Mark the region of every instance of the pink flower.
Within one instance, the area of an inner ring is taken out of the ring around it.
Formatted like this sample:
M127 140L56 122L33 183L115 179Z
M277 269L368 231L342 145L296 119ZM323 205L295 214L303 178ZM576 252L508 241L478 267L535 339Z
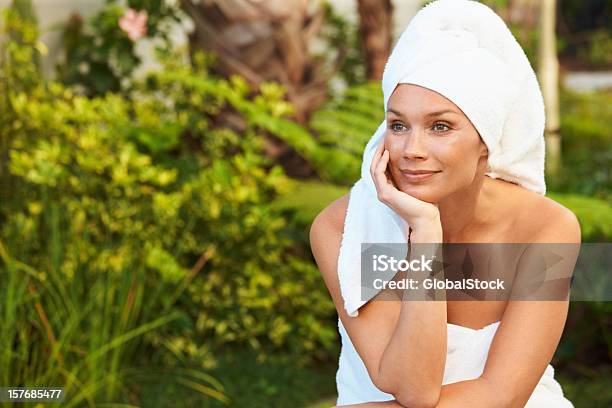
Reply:
M146 33L147 29L146 25L148 14L146 10L142 10L138 12L130 7L119 20L119 26L123 31L127 33L128 37L134 42L138 40L143 37Z

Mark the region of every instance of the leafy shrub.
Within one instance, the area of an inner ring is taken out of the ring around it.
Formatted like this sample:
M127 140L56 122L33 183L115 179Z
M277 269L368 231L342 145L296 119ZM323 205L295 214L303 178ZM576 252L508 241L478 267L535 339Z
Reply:
M612 160L612 137L608 129L608 125L612 120L612 94L608 92L596 92L581 94L565 91L561 95L561 118L562 160L563 170L559 180L552 180L551 187L557 191L596 196L606 200L612 190L612 179L610 175L610 171Z
M342 154L352 158L343 162L331 160L325 162L328 171L336 176L331 180L339 184L350 185L359 179L363 152L367 143L384 118L382 92L379 82L369 82L362 84L351 86L331 99L312 115L309 125L318 135L318 139L322 146L327 150L335 152L336 157Z
M590 40L588 48L588 52L584 52L585 59L591 62L595 65L598 65L604 67L609 66L612 62L612 36L609 29L599 29L594 32Z
M40 79L32 63L37 34L8 13L5 26L23 31L27 44L8 42L0 70L0 111L6 119L0 125L2 158L0 217L0 279L4 282L0 312L4 318L1 357L3 383L12 384L65 383L73 405L99 398L110 400L126 385L136 365L194 365L206 369L214 367L217 352L234 347L254 351L261 362L274 352L292 355L297 364L328 356L336 341L336 327L325 324L335 311L313 263L292 240L295 228L287 214L271 205L288 184L285 174L262 154L263 138L261 121L277 119L285 108L274 89L252 97L241 78L221 79L208 75L206 56L196 53L193 67L183 64L185 54L161 54L166 69L136 84L133 95L107 94L89 99L60 84ZM199 371L177 371L181 381L212 397L224 399L220 385ZM244 127L236 130L223 123L223 115L232 111L242 117Z

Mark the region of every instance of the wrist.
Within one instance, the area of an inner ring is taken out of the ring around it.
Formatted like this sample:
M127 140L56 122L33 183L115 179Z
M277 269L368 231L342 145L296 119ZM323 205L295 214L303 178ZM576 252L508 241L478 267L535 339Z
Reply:
M413 244L422 243L441 244L443 241L443 235L441 231L430 230L432 231L413 231L410 235L410 243Z
M410 242L437 243L442 243L443 233L439 213L437 213L426 217L424 217L409 224L410 228L409 232L410 234Z

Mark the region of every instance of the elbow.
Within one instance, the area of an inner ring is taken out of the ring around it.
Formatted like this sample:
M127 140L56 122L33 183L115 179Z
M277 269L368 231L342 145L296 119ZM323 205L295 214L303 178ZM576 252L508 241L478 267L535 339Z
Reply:
M392 395L401 406L407 408L433 408L437 406L440 399L442 388L442 372L438 375L431 375L420 372L396 371L392 372L379 368L377 375L373 379L373 383L379 390Z
M409 408L432 408L436 407L440 399L441 387L427 386L416 387L413 385L405 384L393 386L378 381L374 384L377 388L386 393L391 394L402 407Z
M408 408L434 408L437 406L440 396L440 392L429 391L427 392L414 392L414 389L409 392L401 393L394 395L396 399L403 407Z

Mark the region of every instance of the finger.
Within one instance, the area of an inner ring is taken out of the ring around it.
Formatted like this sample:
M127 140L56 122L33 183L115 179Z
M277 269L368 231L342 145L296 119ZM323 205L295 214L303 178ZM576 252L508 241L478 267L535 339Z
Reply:
M373 175L381 155L382 155L382 151L384 147L384 139L382 139L374 153L372 161L370 168L370 173Z
M394 187L399 190L399 189L392 176L391 169L389 165L390 159L390 152L387 150L385 150L387 156L386 157L385 162L386 160L386 164L384 167L383 172L388 183Z
M381 182L380 178L378 174L378 169L380 165L380 159L383 157L379 158L375 158L375 160L373 160L371 171L372 178L374 182L376 188L379 193L384 185L385 184L381 184ZM380 149L377 149L377 154L379 150Z
M388 150L384 150L381 159L380 159L376 168L375 171L380 174L384 174L387 168L387 167L389 160L389 154Z
M380 192L387 188L389 184L387 178L385 174L385 170L388 162L388 155L389 155L388 151L385 151L374 173L374 178Z
M394 179L391 173L390 168L389 166L388 166L385 172L385 174L389 182L390 183L397 189L399 190L399 188Z

